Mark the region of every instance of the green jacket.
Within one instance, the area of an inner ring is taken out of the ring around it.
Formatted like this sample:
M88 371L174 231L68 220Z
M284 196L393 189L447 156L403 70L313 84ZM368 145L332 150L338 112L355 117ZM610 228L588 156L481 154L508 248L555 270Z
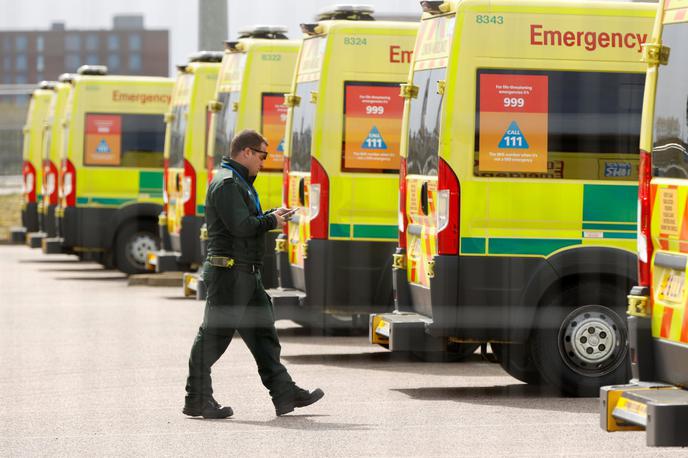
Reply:
M265 233L276 228L277 222L275 216L261 210L257 194L252 184L256 177L248 178L248 169L231 159L223 158L221 166L210 183L207 191L205 213L208 235L208 256L225 256L230 257L241 263L262 264L265 248ZM225 168L230 166L233 170Z

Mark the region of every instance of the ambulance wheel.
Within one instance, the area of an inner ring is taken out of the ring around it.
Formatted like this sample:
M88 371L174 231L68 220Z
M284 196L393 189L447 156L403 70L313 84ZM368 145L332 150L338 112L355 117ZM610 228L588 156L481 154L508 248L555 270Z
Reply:
M155 225L147 222L136 221L128 223L119 230L117 234L115 247L117 268L124 273L131 274L142 273L146 272L145 264L146 256L149 251L155 251L159 249L159 239Z
M565 285L549 304L543 304L538 312L537 322L532 343L532 354L535 364L544 380L563 393L571 396L597 397L601 386L625 383L629 380L630 365L628 355L628 336L625 315L626 284L588 280L573 284Z
M528 384L537 385L542 383L542 379L539 372L535 366L531 357L528 344L502 344L490 343L490 346L501 367L510 375L520 381Z

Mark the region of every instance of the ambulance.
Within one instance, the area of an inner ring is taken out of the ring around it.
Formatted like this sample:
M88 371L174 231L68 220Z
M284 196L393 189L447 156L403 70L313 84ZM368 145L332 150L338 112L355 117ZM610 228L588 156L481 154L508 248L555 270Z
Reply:
M223 60L214 98L209 105L211 112L210 131L206 163L209 182L221 161L222 156L229 154L229 144L235 133L247 128L259 130L268 142L268 157L254 184L264 209L280 207L282 199L282 175L285 126L288 108L283 104L284 96L290 89L300 41L286 39L287 29L281 26L259 25L240 31L238 40L226 42ZM261 273L262 282L266 288L277 287L277 282L274 249L279 230L266 233L266 252ZM205 298L205 288L199 273L184 273L184 295ZM205 257L201 251L201 260Z
M58 201L58 186L59 174L58 169L60 161L62 122L67 103L70 86L71 74L64 74L51 86L54 91L43 128L42 141L42 178L41 189L42 201L38 208L39 218L39 231L29 235L28 245L34 247L42 246L42 240L48 237L53 237L57 235L56 230L55 211Z
M148 251L156 249L159 243L156 221L162 207L163 156L165 132L164 114L168 111L174 82L170 78L107 75L107 69L102 66L82 66L73 78L67 109L63 123L59 196L59 206L56 212L59 233L57 238L46 239L46 250L75 253L84 258L94 259L109 267L114 266L128 274L145 271L145 257Z
M647 66L640 145L640 177L638 199L638 278L628 297L628 315L632 377L631 384L603 387L600 393L601 427L609 431L646 430L646 443L650 446L688 446L688 437L685 426L688 418L688 314L685 278L688 256L688 162L686 155L688 139L686 103L688 94L688 1L667 0L659 2L653 35L644 46L644 60Z
M23 129L22 176L23 181L22 192L22 208L21 213L22 227L11 228L11 238L14 242L23 243L29 241L27 234L39 231L38 211L42 198L40 191L40 185L42 178L42 168L41 157L43 128L53 95L53 82L44 81L40 83L31 95L27 116L27 121Z
M213 97L223 53L203 51L191 56L187 64L179 65L172 102L166 117L167 127L165 141L164 195L165 203L158 222L162 245L161 250L150 250L146 257L146 268L158 272L188 270L201 264L199 234L203 220L207 180L205 159L209 122L208 103Z
M405 98L399 209L398 248L394 256L395 312L371 316L369 332L372 343L388 346L391 351L464 352L488 342L503 368L515 378L530 383L546 383L569 395L596 396L601 386L626 380L629 369L624 297L636 280L636 201L639 160L638 149L644 80L643 45L650 39L654 5L635 3L548 1L532 0L422 1L423 14L408 82L401 88Z
M359 327L358 319L374 311L389 310L392 304L391 256L395 249L402 100L398 95L400 85L407 77L418 23L383 21L375 21L370 7L340 5L334 9L321 14L317 23L302 24L304 36L290 93L285 96L288 113L285 142L284 177L284 206L298 209L277 241L276 250L280 287L268 290L274 304L277 316L328 329L340 325L347 329Z

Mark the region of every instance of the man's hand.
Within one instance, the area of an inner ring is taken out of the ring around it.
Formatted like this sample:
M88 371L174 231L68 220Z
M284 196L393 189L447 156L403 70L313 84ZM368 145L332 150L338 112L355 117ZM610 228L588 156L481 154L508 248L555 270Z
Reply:
M276 228L283 228L286 222L285 217L284 219L278 211L276 211L271 214L275 217L277 223Z

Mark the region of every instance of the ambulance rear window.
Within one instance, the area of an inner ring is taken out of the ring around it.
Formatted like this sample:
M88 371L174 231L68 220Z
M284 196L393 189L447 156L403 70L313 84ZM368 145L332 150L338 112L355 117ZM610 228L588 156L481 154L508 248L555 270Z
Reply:
M163 158L165 127L163 115L159 114L123 114L87 113L85 119L84 158L83 163L87 166L114 166L138 168L161 168L163 164Z
M229 145L235 133L237 114L233 107L234 103L238 102L240 93L237 91L232 92L225 92L218 94L218 101L224 104L222 110L215 114L215 119L213 141L214 141L213 160L214 167L219 167L222 157L229 155Z
M662 35L663 44L671 48L668 65L659 67L659 73L657 86L653 129L652 176L688 179L688 81L685 64L688 60L688 49L685 45L688 41L688 23L666 24Z
M311 168L311 147L316 104L311 101L311 92L317 91L318 85L318 81L311 81L297 84L296 95L300 97L300 103L293 107L292 122L292 132L290 154L290 170L300 172L309 172Z
M443 96L438 92L437 87L438 81L445 80L446 68L428 69L414 72L413 85L418 88L418 95L411 100L408 125L407 175L413 175L436 176L438 169L438 155L440 120L443 102Z
M170 126L169 168L182 168L184 163L184 147L186 136L188 117L188 104L183 104L181 105L173 105L171 112L173 117Z
M474 173L479 176L595 180L612 180L635 181L638 176L638 151L644 82L644 74L601 72L498 70L478 70L476 81L476 100Z

